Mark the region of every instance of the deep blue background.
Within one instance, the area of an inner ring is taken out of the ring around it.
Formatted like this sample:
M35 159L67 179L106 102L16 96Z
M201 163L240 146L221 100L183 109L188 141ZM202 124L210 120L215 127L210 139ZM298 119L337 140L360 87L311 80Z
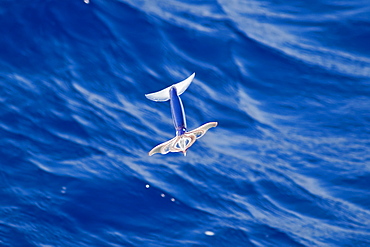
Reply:
M370 29L370 4L369 0L311 1L209 0L205 1L93 0L88 5L81 0L38 0L28 1L1 0L0 8L0 246L220 246L370 246ZM219 121L219 126L211 130L191 147L187 157L177 154L146 156L150 148L175 136L168 103L149 102L143 95L184 79L196 71L195 80L182 97L190 130L208 121Z

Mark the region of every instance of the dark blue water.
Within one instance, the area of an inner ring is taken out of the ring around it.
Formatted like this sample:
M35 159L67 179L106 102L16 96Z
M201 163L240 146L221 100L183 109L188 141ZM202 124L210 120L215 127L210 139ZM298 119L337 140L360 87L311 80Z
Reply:
M19 1L3 0L0 4L0 146L0 246L16 247L21 246L247 246L370 246L370 14L370 2L343 0L297 1L217 0L197 1L91 0L88 5L81 0L54 1L50 0ZM169 104L148 101L143 94L158 90L184 79L196 71L195 80L182 96L190 131L208 121L217 121L220 126L212 129L191 147L186 157L176 153L148 156L148 150L174 136Z

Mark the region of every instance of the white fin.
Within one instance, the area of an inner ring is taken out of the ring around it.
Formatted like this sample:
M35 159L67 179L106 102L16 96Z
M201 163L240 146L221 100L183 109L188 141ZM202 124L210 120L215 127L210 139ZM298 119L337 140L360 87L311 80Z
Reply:
M148 94L145 94L145 96L149 99L153 101L166 101L170 99L170 96L169 91L172 86L175 86L177 90L178 95L181 95L189 86L193 80L195 76L195 73L194 73L186 79L178 83L172 85L162 90Z

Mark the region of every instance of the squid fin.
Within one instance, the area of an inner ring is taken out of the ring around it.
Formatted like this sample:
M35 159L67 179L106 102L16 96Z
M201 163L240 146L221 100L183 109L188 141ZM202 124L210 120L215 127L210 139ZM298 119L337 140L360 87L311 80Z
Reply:
M170 88L174 86L176 88L178 95L181 95L189 86L193 80L195 76L195 73L194 73L191 75L186 79L178 83L172 85L166 88L159 91L148 94L145 94L145 96L149 99L153 101L166 101L170 99L170 93L169 95Z

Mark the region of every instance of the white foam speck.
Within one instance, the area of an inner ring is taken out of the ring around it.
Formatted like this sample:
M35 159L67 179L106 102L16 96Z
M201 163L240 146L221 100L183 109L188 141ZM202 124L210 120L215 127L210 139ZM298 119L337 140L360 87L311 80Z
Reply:
M149 184L146 184L146 185L147 190L150 186Z
M210 231L205 231L205 233L204 231L205 235L209 236L213 236L216 234L214 232Z
M63 186L61 189L61 193L63 194L66 193L66 187Z

